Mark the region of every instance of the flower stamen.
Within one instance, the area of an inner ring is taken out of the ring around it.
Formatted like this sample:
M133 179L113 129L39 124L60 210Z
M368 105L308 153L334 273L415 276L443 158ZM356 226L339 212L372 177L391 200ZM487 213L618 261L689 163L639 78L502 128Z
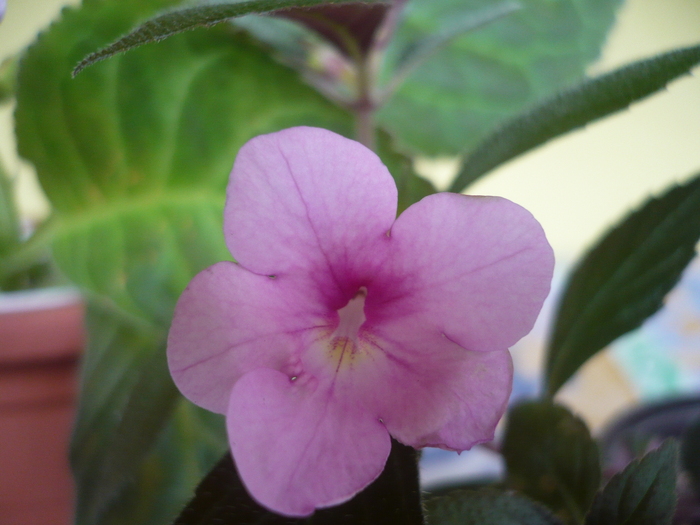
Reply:
M342 308L337 311L339 318L338 326L329 339L328 348L330 356L339 366L344 359L353 359L359 354L362 347L361 340L361 329L366 320L364 308L367 291L366 287L361 287L352 299Z

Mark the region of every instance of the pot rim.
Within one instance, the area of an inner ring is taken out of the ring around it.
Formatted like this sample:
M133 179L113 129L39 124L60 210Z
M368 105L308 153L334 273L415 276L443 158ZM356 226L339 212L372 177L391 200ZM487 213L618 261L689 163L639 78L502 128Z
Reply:
M82 302L82 296L77 288L70 286L55 286L53 287L39 288L7 292L0 292L0 314L17 313L40 310L46 310L64 307Z

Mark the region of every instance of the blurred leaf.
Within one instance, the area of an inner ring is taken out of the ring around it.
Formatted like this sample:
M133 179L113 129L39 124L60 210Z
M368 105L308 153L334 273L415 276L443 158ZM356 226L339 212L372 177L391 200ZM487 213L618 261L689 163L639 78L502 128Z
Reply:
M521 5L513 1L507 1L488 6L483 12L467 12L465 16L452 21L448 25L443 27L435 34L431 34L414 43L407 48L397 62L395 70L387 88L388 94L392 94L417 68L431 56L447 45L455 38L480 28L503 17L511 14L520 9Z
M681 458L682 466L690 475L695 488L696 496L700 494L700 415L693 419L683 435L681 447Z
M15 203L14 184L6 172L4 164L0 162L0 258L4 257L12 247L19 243L20 237L19 220Z
M203 410L180 398L168 423L159 436L155 445L141 464L132 482L126 487L101 520L98 525L122 525L127 524L170 525L189 500L198 483L212 467L228 446L225 436L223 416Z
M502 492L491 489L483 490L458 490L448 495L429 500L426 506L426 516L428 525L562 525L561 521L553 515L546 508L523 496L513 492Z
M217 261L230 258L224 244L221 226L225 185L238 148L253 136L296 125L316 125L343 132L350 127L349 117L306 86L292 72L269 59L262 51L226 26L178 35L157 46L147 46L90 69L75 79L70 79L69 66L78 55L128 28L139 13L130 3L108 2L64 11L63 19L40 37L22 61L16 116L19 152L36 166L41 183L57 213L59 223L54 236L54 255L62 270L77 284L113 301L122 310L167 328L177 297L196 272Z
M538 101L580 80L587 65L597 57L621 0L519 0L522 9L482 28L455 39L417 69L415 73L403 83L394 96L378 113L377 122L398 138L401 148L407 151L429 155L462 153L471 149L500 122ZM407 49L419 42L452 26L454 21L486 10L494 5L493 0L409 0L403 18L390 45L382 74L383 85L390 81Z
M55 274L55 268L50 264L46 231L52 229L50 219L38 226L31 236L26 240L22 238L22 230L15 199L15 183L6 172L4 164L0 160L0 291L13 291L42 286L58 285L60 281Z
M525 113L505 123L493 134L488 137L470 154L454 182L450 191L459 192L493 168L549 140L607 115L628 107L632 103L661 90L670 81L686 73L700 62L700 46L694 46L661 54L649 59L639 61L599 77L585 81L581 84L558 94Z
M676 482L676 467L678 456L678 445L672 441L667 441L662 446L646 455L642 460L633 462L622 472L614 476L602 491L598 493L585 520L585 525L621 525L625 524L644 525L670 525L676 504L675 486Z
M581 523L583 518L599 487L601 471L598 449L584 422L561 406L544 401L523 403L510 409L502 450L507 465L507 480L509 486L546 505L569 522Z
M209 27L229 19L255 13L262 13L296 7L307 7L324 4L346 3L350 0L249 0L251 1L198 6L170 12L147 21L126 35L120 38L101 50L92 53L81 60L73 70L74 76L88 66L115 55L151 42L157 42L179 33L199 27ZM362 0L367 3L375 2L380 0Z
M81 378L78 419L71 446L71 461L77 486L76 523L83 525L134 524L167 525L187 501L196 484L226 448L225 430L221 416L210 414L190 404L180 396L170 378L165 357L165 333L138 320L126 318L112 308L94 302L88 306L86 323L89 337Z
M414 171L411 159L404 155L394 149L392 138L386 133L380 130L377 139L377 152L383 162L387 167L395 180L398 190L398 214L405 210L408 206L437 191L432 183L426 179L417 175Z
M276 525L397 525L421 525L423 521L418 480L417 453L414 449L392 440L392 450L384 470L378 479L349 501L338 506L317 510L310 518L296 519L279 516L258 505L248 494L238 475L230 454L226 454L198 486L194 497L176 521L174 525L216 525L224 523L231 525L251 525L255 524Z
M0 63L0 104L8 102L14 98L16 90L18 57L12 56L7 58Z
M683 185L674 187L660 197L651 199L642 207L628 216L614 228L585 256L572 273L561 299L548 351L545 377L547 394L551 396L591 357L617 338L641 325L643 321L662 307L664 297L678 281L683 271L694 255L700 232L700 176Z
M79 523L103 523L109 516L108 510L134 478L141 464L152 448L163 428L170 419L179 395L170 378L165 360L165 335L158 330L133 320L125 319L112 309L92 304L87 309L87 330L90 335L82 375L79 416L71 446L72 465L77 484L77 519Z

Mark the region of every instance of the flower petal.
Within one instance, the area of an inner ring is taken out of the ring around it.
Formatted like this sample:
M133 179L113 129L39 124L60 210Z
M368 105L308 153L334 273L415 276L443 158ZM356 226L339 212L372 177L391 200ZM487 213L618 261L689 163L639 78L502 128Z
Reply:
M224 215L224 230L227 244L235 259L243 266L256 273L271 275L299 273L309 276L315 286L327 294L327 303L334 311L343 306L372 274L378 260L377 253L386 243L386 234L396 217L397 191L391 175L375 154L360 144L323 129L298 127L254 138L241 148L232 171Z
M414 339L410 330L391 339L374 327L367 338L372 340L374 348L368 359L356 359L350 371L341 369L336 378L336 390L358 400L368 412L381 419L392 436L403 443L414 447L433 446L455 450L466 450L479 443L492 440L495 427L505 411L512 384L512 361L508 351L478 352L466 350L444 337L426 332L422 339Z
M324 322L312 293L300 293L292 279L272 279L252 273L232 262L220 262L203 271L192 280L178 301L168 338L168 362L173 379L180 390L191 401L214 412L225 413L233 384L245 373L259 367L275 368L292 375L299 366L298 356L304 344L303 333Z
M437 431L418 436L415 432L417 425L403 426L399 418L392 422L390 433L403 436L407 443L417 448L430 446L459 451L467 450L477 444L493 440L496 427L506 410L512 387L512 360L509 351L485 352L469 352L460 369L463 374L460 381L458 374L450 374L451 381L445 384L442 403L449 405L449 416ZM407 432L412 432L415 436L412 440Z
M391 231L391 260L382 267L383 274L368 291L365 310L368 319L391 337L395 335L421 341L425 331L447 338L466 349L476 351L501 351L511 346L530 331L549 291L554 262L553 253L541 227L527 210L505 199L493 197L478 197L442 193L427 197L407 209L397 220Z
M335 395L332 383L319 381L308 374L292 382L285 374L269 369L258 369L244 375L233 387L227 417L227 425L232 452L241 478L252 497L264 506L278 513L290 516L308 516L317 508L339 504L349 499L376 479L382 471L391 448L390 437L385 427L375 418L370 417L354 400Z

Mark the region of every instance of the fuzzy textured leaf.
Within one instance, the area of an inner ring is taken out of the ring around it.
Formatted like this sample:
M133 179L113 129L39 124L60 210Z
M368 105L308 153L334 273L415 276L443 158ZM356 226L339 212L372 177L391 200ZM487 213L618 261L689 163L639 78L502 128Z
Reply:
M449 191L461 192L470 184L495 167L551 139L627 107L634 102L644 98L664 88L670 81L688 72L700 62L700 45L676 50L633 63L607 74L585 81L579 85L560 93L502 125L497 132L486 138L468 157Z
M677 283L683 271L695 254L695 247L700 237L700 175L685 184L674 187L659 197L650 199L645 205L625 218L615 227L585 256L572 273L561 299L547 355L545 382L548 395L552 396L587 360L614 340L641 325L643 321L662 307L664 297Z
M175 525L214 525L222 523L233 525L384 525L423 525L423 520L418 481L417 452L412 448L392 440L392 450L384 470L378 479L351 500L338 506L319 510L309 518L295 519L279 516L258 505L248 494L239 478L230 454L224 456L198 487L194 497L175 522Z
M631 464L622 472L614 476L597 496L585 520L585 525L671 525L676 503L676 495L675 491L678 454L678 445L672 441L667 441L657 449Z
M497 491L493 489L483 489L481 490L457 490L447 495L431 499L426 504L426 516L428 525L564 525L561 521L543 506L531 500L524 496L511 491Z
M200 27L210 27L229 19L257 13L263 13L295 7L308 7L324 4L337 4L348 3L350 0L250 0L250 1L199 6L170 12L151 19L104 48L87 56L78 63L73 70L74 77L86 67L102 60L148 43L160 41L176 34ZM364 0L364 3L371 3L377 0Z
M530 497L545 504L568 522L581 522L599 487L601 472L598 449L584 422L562 406L543 401L523 403L510 409L502 451L506 461L508 485Z

